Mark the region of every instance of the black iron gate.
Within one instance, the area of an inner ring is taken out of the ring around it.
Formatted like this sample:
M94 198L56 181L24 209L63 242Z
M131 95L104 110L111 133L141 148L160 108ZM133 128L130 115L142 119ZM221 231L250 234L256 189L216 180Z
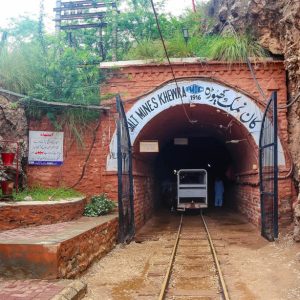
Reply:
M123 243L130 241L133 237L135 232L134 223L134 215L133 192L133 185L132 162L132 152L128 126L126 116L124 109L123 104L119 95L117 95L116 100L118 114L117 127L117 146L118 168L118 196L119 218L119 242Z
M277 92L273 92L271 98L268 103L263 118L260 135L259 148L260 179L260 190L261 212L261 235L270 241L274 241L274 239L278 238L278 142L277 138L278 134L277 123Z

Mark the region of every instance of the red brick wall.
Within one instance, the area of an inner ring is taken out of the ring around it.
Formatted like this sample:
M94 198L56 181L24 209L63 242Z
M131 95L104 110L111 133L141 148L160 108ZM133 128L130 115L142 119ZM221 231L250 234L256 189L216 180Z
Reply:
M54 224L54 223L65 222L77 219L81 217L83 213L86 202L87 200L83 199L75 202L65 203L37 204L26 205L22 204L18 205L18 204L0 206L0 231L23 227L43 225Z
M105 101L105 105L111 105L112 109L106 114L102 114L100 127L96 134L96 139L91 156L87 164L86 172L81 181L75 188L89 196L104 192L117 201L117 180L116 173L106 171L106 162L109 151L109 144L115 129L115 99ZM172 75L169 66L162 64L132 66L103 70L106 74L107 80L101 87L102 94L113 93L120 93L125 104L126 111L143 95L172 79ZM28 167L28 177L30 185L39 184L50 186L72 186L80 176L85 159L92 140L92 134L96 124L92 124L83 132L87 149L81 149L71 137L67 129L65 131L65 161L61 167ZM196 63L188 64L182 63L173 65L176 78L205 77L230 85L257 100L258 105L263 108L263 102L246 64L233 64L229 66L223 63L211 62L206 64ZM141 226L153 212L153 194L154 177L148 165L134 161L135 203L135 216L137 228ZM286 76L283 62L267 62L262 64L258 63L255 67L256 75L265 93L270 96L269 87L277 85L279 89L278 93L279 105L285 104L287 100ZM243 176L235 189L235 197L238 209L255 223L259 224L259 198L258 185L253 183L253 176ZM283 185L280 181L281 197L283 205L282 214L287 214L283 218L290 219L290 203L293 193L293 187L291 182L288 178ZM279 110L279 126L280 134L283 144L288 142L286 110ZM45 119L43 122L31 122L30 129L47 130L52 128ZM288 170L281 170L284 176ZM249 170L253 169L251 164Z
M1 277L15 279L15 277L22 278L42 279L73 278L78 276L88 268L95 260L99 259L112 250L115 245L117 240L118 224L118 219L115 214L106 216L102 221L102 217L98 218L94 218L94 224L90 229L78 234L78 230L70 231L65 238L58 236L56 241L52 241L46 244L33 242L32 244L12 243L8 244L0 243L0 271ZM11 272L15 269L18 269L18 272Z
M261 224L260 207L260 194L258 182L258 175L254 176L246 176L238 182L230 186L227 196L232 203L232 207L236 208L244 215L254 224L259 225ZM288 178L284 179L279 179L278 186L278 194L279 216L279 226L285 226L291 224L293 217L293 212L292 205L294 196L294 188L292 180Z
M139 228L150 218L150 217L153 211L154 205L153 197L154 195L153 191L154 189L154 182L153 180L150 176L138 175L134 177L134 181L135 209L135 223L138 229Z
M74 278L86 270L95 260L103 257L114 248L117 241L118 227L118 220L116 217L102 224L73 238L60 243L57 253L57 261L58 271L57 278Z
M106 176L106 157L108 153L108 147L111 136L109 136L109 126L111 126L111 134L113 134L115 127L113 120L109 120L108 116L102 114L100 127L96 133L96 139L93 145L93 135L97 124L93 123L87 128L82 128L82 135L84 138L85 147L81 146L71 134L68 128L64 128L65 135L64 140L64 163L60 166L28 166L27 170L28 178L28 182L30 186L37 185L56 187L63 186L70 187L77 183L81 176L84 164L90 149L92 147L91 155L87 163L85 173L81 181L74 187L89 197L102 192L108 192L115 200L117 195L116 184L116 179L111 176ZM55 130L47 119L30 123L30 130Z

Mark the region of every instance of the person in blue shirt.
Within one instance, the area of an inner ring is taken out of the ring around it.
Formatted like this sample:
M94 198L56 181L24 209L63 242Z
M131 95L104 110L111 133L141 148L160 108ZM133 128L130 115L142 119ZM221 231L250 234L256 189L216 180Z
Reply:
M220 207L224 204L223 203L224 185L222 180L218 177L217 177L215 181L215 207Z

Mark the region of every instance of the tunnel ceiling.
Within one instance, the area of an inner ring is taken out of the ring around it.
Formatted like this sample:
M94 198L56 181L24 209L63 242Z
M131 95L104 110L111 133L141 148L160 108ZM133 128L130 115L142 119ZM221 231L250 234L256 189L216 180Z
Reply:
M246 129L231 116L222 111L207 105L199 105L192 107L185 105L190 119L198 121L192 125L187 119L182 106L176 106L169 109L158 115L147 124L140 133L134 144L134 157L141 159L152 161L156 159L158 153L139 153L139 142L145 140L158 140L160 151L172 142L174 138L212 138L224 144L231 156L235 170L241 172L250 171L257 162L257 147ZM227 143L232 140L241 142L235 143Z

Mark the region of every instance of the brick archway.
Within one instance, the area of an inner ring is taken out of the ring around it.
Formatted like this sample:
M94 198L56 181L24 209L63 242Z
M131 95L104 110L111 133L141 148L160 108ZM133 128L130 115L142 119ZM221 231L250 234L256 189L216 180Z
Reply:
M109 96L119 93L124 101L125 108L130 118L133 107L141 104L143 100L148 101L151 94L172 83L172 76L169 65L165 62L128 61L102 63L100 67L106 78L101 87L101 94ZM229 65L224 62L217 62L211 61L202 63L196 58L172 60L174 72L179 81L203 81L220 85L244 96L249 98L258 109L263 111L264 103L257 100L260 96L249 70L246 64L240 62ZM113 199L117 199L117 175L111 159L115 157L112 135L115 129L114 111L115 105L115 99L102 101L103 105L112 107L110 112L102 114L100 126L96 136L97 138L92 151L85 174L77 188L85 194L90 195L105 193ZM89 148L81 149L76 147L73 140L68 137L68 128L65 128L65 144L64 163L60 168L54 167L28 167L28 180L31 185L58 186L62 184L66 186L72 186L80 177L85 160L88 154ZM225 131L226 127L232 130L232 135L223 135L223 145L226 140L238 138L242 140L245 135L253 146L249 146L248 152L240 149L247 143L233 144L225 144L232 149L232 155L253 155L256 151L256 144L252 135L238 119L216 105L208 105L195 97L195 105L192 109L187 98L185 106L192 113L191 118L195 119L195 113L202 122L208 114L213 113L212 121L220 122L224 128L209 128L216 134L217 130ZM259 206L258 173L251 164L256 162L255 158L246 165L252 168L247 172L242 172L247 169L242 167L236 175L235 185L231 191L239 200L239 211L250 219L252 223L259 225ZM135 218L137 228L141 227L154 211L151 195L153 183L151 173L147 171L151 165L151 159L136 157L134 173L135 193ZM287 99L286 72L282 61L266 60L255 64L256 75L265 94L269 95L275 81L278 90L278 105L285 106ZM281 154L286 158L286 164L280 168L279 194L280 212L280 224L290 224L292 220L292 203L297 198L291 177L291 162L285 145ZM180 119L183 114L181 99L167 102L177 104L152 117L136 136L136 142L134 146L138 146L138 140L146 138L146 132L155 134L163 129L170 130L183 123L179 122L170 126L156 121L160 119L172 119L171 111ZM283 144L288 144L288 124L286 116L286 110L279 110L279 135ZM48 122L35 121L30 124L31 130L55 130ZM90 129L84 129L84 142L90 146L93 139ZM198 89L191 84L186 86L190 97ZM234 119L234 127L225 122L227 115L230 120ZM219 121L217 116L222 114L224 118ZM234 136L233 132L241 134Z
M239 124L245 128L258 147L260 126L263 114L263 104L254 99L242 91L220 81L206 78L182 78L176 82L170 81L163 84L145 95L139 97L139 99L127 110L126 114L129 126L132 145L134 144L138 136L145 126L147 126L152 119L176 106L187 105L186 111L190 111L189 107L193 106L200 107L209 106L234 118ZM117 171L116 155L111 155L111 153L116 153L116 137L114 133L110 146L110 152L107 158L107 171ZM286 162L283 148L279 137L279 165L285 166ZM198 122L197 117L194 121Z

